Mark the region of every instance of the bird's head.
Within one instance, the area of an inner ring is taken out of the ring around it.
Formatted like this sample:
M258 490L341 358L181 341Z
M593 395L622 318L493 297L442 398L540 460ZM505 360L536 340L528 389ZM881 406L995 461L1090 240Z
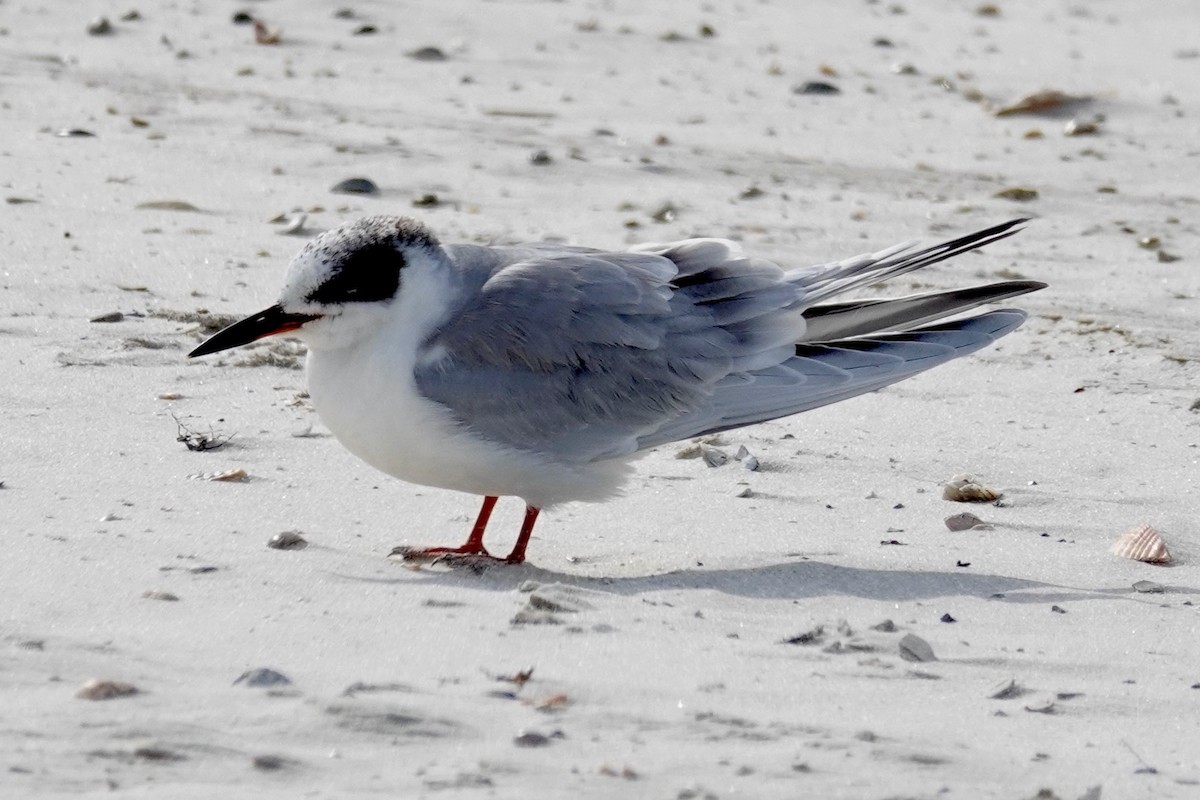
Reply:
M189 353L189 357L208 355L278 334L294 331L310 348L335 349L352 343L372 330L399 295L405 269L414 259L432 258L440 247L435 237L421 223L405 217L377 216L356 220L326 231L308 243L290 263L278 303L222 329Z

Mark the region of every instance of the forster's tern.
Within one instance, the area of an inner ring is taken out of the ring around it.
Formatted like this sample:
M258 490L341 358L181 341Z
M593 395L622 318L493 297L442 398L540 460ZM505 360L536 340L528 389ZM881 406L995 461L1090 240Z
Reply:
M204 355L290 331L308 346L307 377L313 405L340 443L374 467L407 481L482 495L483 507L465 545L454 548L396 549L408 559L460 554L490 559L482 538L497 496L515 495L528 504L523 524L507 562L521 563L539 510L567 501L600 501L617 493L635 455L658 445L783 417L875 390L983 347L1019 327L1026 313L1009 308L931 324L972 308L1045 287L1037 281L1010 281L884 300L826 301L837 295L921 268L1013 234L1020 219L914 252L911 243L837 262L787 271L763 259L749 257L732 241L704 238L610 252L548 243L516 246L441 245L428 228L409 218L377 215L325 231L292 260L278 303L219 332L189 354Z

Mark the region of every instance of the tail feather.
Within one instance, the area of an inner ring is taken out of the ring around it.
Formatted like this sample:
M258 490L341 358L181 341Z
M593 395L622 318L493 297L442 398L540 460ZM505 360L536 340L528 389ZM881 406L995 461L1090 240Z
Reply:
M939 262L1010 236L1021 230L1017 226L1027 221L1027 218L1019 218L911 253L906 252L912 245L900 245L872 255L860 256L829 265L788 273L788 279L803 286L806 291L806 304L810 305L831 296L890 279Z
M854 301L814 306L805 310L804 315L807 325L802 342L818 342L867 335L883 331L896 331L914 328L989 303L1002 301L1029 292L1045 288L1046 284L1033 281L1009 281L973 287L889 299Z

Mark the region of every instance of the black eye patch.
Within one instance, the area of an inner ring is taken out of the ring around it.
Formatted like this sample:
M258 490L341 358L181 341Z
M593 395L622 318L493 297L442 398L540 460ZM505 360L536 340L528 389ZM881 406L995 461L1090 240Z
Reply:
M365 246L348 254L331 277L306 296L307 303L334 305L356 302L371 302L388 300L394 297L400 283L400 271L405 265L404 256L390 240Z

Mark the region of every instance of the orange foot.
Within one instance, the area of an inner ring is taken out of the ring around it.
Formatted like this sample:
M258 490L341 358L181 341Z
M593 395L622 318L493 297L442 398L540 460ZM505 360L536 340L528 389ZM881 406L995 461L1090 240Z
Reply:
M532 506L527 506L525 517L516 544L507 557L501 558L491 555L483 545L483 534L493 508L497 500L496 496L486 496L479 515L466 543L458 547L422 547L398 546L391 551L388 557L398 557L407 562L423 562L444 563L450 566L469 566L478 570L494 564L519 564L525 561L525 551L540 509Z

